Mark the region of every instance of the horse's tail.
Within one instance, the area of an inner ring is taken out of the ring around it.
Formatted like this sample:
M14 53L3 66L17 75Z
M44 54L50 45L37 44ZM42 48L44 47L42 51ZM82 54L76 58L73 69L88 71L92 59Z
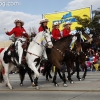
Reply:
M2 72L3 68L1 61L0 64L0 82L1 84L4 80Z

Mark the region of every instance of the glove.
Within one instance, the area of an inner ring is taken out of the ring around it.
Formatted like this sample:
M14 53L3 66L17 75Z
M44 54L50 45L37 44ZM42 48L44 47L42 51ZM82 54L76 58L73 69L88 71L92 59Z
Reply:
M4 32L7 33L9 31L5 28L4 27Z
M27 32L23 31L24 34Z
M71 31L69 34L72 35Z
M61 37L58 37L58 39L61 39Z

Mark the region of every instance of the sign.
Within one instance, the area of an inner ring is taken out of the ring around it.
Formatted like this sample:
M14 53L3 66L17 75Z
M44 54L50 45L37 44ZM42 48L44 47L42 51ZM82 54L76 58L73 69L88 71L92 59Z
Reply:
M81 16L79 17L84 18L83 14L84 15L88 15L86 16L90 17L90 7L86 8L85 8L74 10L69 11L65 12L59 12L48 14L44 14L44 18L48 19L49 20L48 25L48 26L50 29L51 30L52 30L52 26L55 21L56 23L56 21L61 23L60 26L60 30L64 29L63 28L63 24L67 21L71 21L72 22L71 29L71 30L75 30L75 27L80 27L80 26L77 22L76 18L73 16Z

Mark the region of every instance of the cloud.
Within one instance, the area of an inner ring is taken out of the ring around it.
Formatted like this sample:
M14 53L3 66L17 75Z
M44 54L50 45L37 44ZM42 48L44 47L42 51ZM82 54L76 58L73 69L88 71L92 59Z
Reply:
M72 0L72 2L71 0L63 10L72 10L81 8L90 7L92 5L94 10L95 9L96 9L100 7L100 0Z
M28 33L29 26L30 27L35 27L37 29L39 26L39 22L41 19L41 15L34 15L21 12L17 12L9 11L0 10L0 20L1 18L0 23L0 41L9 39L9 36L5 35L4 30L2 29L6 28L10 31L15 25L14 26L14 21L15 19L19 19L23 21L24 21L25 24L24 27Z

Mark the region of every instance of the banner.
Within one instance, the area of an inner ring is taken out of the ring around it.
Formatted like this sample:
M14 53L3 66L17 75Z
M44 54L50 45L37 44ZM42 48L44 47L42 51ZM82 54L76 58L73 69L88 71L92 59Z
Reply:
M75 27L80 27L80 26L77 22L76 18L73 16L80 16L82 19L84 14L85 15L89 16L90 19L90 7L87 8L85 8L74 10L69 11L65 12L59 12L48 14L44 14L44 18L48 19L49 20L48 25L48 26L50 29L51 30L52 30L52 26L55 21L57 21L61 23L60 28L61 31L63 28L63 24L67 21L71 21L72 22L71 29L71 30L75 30Z

